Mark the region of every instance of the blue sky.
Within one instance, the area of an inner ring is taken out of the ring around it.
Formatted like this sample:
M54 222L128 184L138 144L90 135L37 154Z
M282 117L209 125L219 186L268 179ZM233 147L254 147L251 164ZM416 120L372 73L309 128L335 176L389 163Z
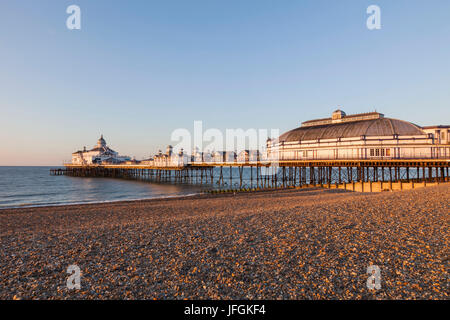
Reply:
M349 114L377 110L389 117L404 119L421 125L450 124L450 0L414 1L345 0L333 1L197 0L123 1L3 0L0 4L0 165L58 165L83 145L92 146L102 132L113 147L122 153L142 158L169 144L171 131L178 128L192 129L194 120L202 120L204 128L276 128L283 132L298 126L301 121L328 116L339 105ZM369 31L366 26L366 9L371 3L381 7L382 30ZM66 29L66 8L73 3L81 7L82 30Z

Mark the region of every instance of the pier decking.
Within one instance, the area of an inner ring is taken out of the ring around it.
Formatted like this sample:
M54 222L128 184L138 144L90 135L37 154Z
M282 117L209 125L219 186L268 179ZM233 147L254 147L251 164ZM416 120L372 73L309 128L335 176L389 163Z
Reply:
M205 185L221 189L246 188L301 187L307 185L338 185L358 182L362 183L367 182L449 182L450 159L392 159L354 160L337 159L335 160L284 160L275 162L265 161L237 162L195 162L182 166L167 166L161 167L138 164L96 165L81 165L65 164L63 168L51 169L50 174L55 175L64 175L80 177L103 177L133 179L157 182L184 183Z

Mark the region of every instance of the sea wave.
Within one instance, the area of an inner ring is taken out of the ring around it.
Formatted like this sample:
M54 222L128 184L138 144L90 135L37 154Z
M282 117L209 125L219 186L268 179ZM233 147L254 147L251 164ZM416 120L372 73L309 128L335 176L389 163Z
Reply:
M57 202L35 203L28 203L16 204L12 206L6 206L0 205L0 210L23 208L45 207L66 206L76 205L95 204L115 203L120 202L137 201L159 199L174 198L193 197L202 193L198 192L196 193L192 193L173 195L163 195L150 197L138 198L129 198L109 200L105 200L99 201L95 200L89 201L79 201L71 202L63 201Z

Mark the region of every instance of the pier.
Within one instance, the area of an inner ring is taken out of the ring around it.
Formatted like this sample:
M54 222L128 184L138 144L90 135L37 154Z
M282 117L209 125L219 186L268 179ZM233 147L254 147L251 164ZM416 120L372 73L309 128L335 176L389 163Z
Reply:
M384 190L400 189L396 185L407 183L421 183L424 187L428 183L440 183L449 181L449 172L450 160L444 159L411 159L355 160L286 160L274 162L267 161L233 162L216 163L212 162L196 162L181 166L166 166L162 167L138 164L123 164L109 165L105 164L81 165L65 164L63 168L49 170L52 175L64 175L76 177L97 177L130 179L161 183L189 184L202 185L212 190L253 190L257 189L317 186L367 192L377 189ZM378 183L377 187L372 187L372 183Z

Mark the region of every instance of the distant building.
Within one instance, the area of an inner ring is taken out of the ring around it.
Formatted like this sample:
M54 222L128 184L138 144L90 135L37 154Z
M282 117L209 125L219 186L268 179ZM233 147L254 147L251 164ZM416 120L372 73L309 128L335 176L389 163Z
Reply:
M240 152L237 157L237 162L254 162L262 160L261 157L259 150L244 150Z
M191 160L193 162L211 162L213 161L213 157L209 151L203 152L199 151L199 149L197 148L195 148Z
M234 162L238 159L237 158L236 152L232 151L226 151L226 155L225 156L226 162Z
M383 114L376 112L348 115L343 110L336 110L330 118L305 121L297 128L283 134L277 139L267 140L267 157L272 160L299 160L322 159L393 159L450 158L449 126L422 127L406 121L395 119L385 118Z
M105 163L112 164L116 164L131 160L131 158L127 156L121 156L115 151L109 148L106 143L102 134L99 140L94 148L90 150L86 150L86 147L84 147L83 151L79 151L72 153L72 164L83 165L100 164Z
M189 155L185 154L183 149L181 149L177 154L173 154L171 161L172 165L177 166L181 166L185 165L189 163L190 157Z
M141 162L133 158L134 159L128 160L123 162L123 164L130 165L136 165L141 164Z
M154 164L154 160L151 156L150 158L142 160L140 163L140 164L144 165L153 166Z
M160 166L160 167L164 166L168 166L168 156L167 154L163 154L161 150L159 150L157 154L153 157L154 161L153 160L154 166Z
M159 167L177 167L182 166L188 164L190 159L189 159L188 155L186 155L182 149L177 153L173 152L173 148L170 144L166 149L166 153L163 154L161 150L159 150L158 154L153 157L153 165Z
M422 128L424 132L429 133L427 134L432 134L436 144L450 144L450 125L440 125L436 126L427 126Z
M127 162L129 161L123 161L113 157L109 158L108 158L101 161L101 164L105 165L109 165L122 164Z
M214 151L212 154L212 162L220 163L225 161L226 152L222 151Z
M216 151L211 154L211 161L216 163L231 162L235 162L236 158L236 156L235 152L231 151Z

